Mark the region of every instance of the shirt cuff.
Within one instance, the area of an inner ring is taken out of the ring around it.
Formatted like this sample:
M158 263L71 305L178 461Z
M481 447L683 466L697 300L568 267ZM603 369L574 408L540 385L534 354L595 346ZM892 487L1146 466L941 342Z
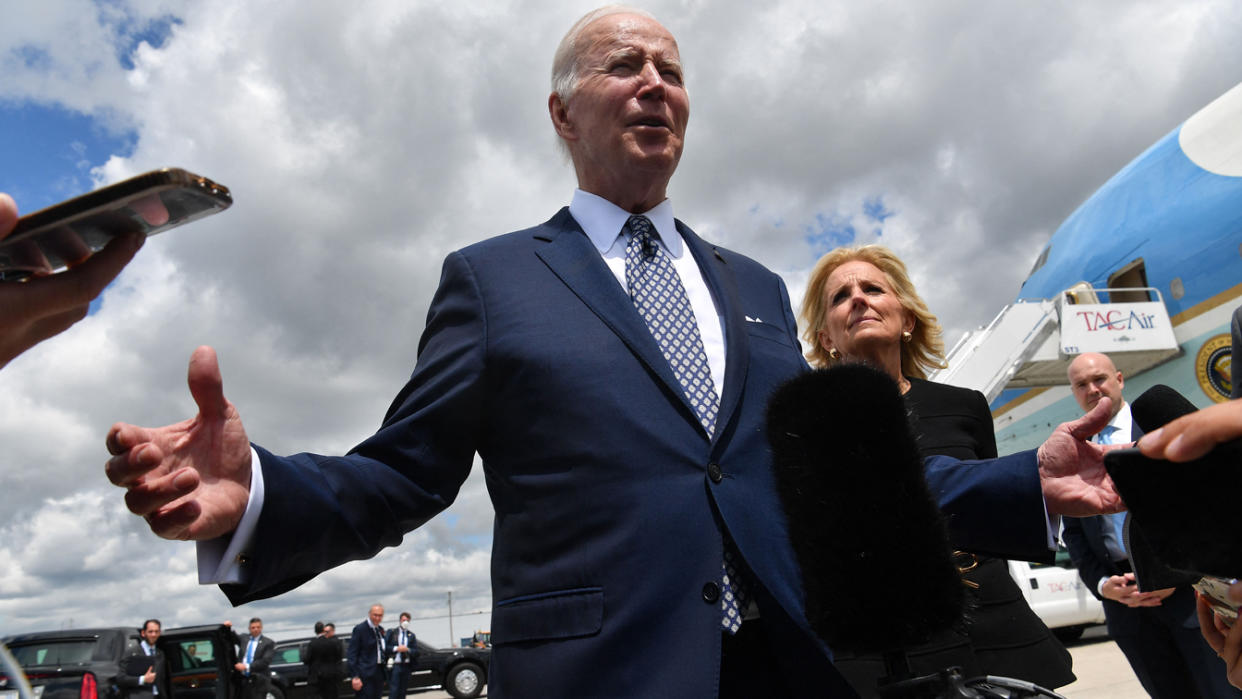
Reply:
M200 584L243 583L248 582L249 571L242 565L244 552L250 548L256 529L264 498L264 484L261 464L257 451L251 446L251 478L248 502L242 518L234 532L210 540L197 542L197 564Z
M1061 525L1061 516L1048 513L1046 498L1043 503L1046 524L1047 538L1047 548L1054 551L1058 550L1058 535Z
M1096 589L1100 596L1103 597L1103 587L1105 583L1108 579L1107 577L1102 577L1097 581Z

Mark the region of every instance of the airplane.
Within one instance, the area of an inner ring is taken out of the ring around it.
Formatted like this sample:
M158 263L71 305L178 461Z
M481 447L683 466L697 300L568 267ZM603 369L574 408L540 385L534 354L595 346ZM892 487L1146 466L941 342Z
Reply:
M988 326L968 332L947 354L947 368L932 373L931 380L981 390L989 401L1000 455L1038 447L1057 425L1082 415L1068 385L1067 366L1080 352L1107 353L1124 376L1124 395L1133 398L1157 383L1172 387L1200 408L1229 398L1232 385L1230 320L1234 309L1242 304L1242 82L1193 115L1112 177L1063 222L1039 254L1017 296ZM1075 638L1087 627L1104 621L1102 605L1087 593L1063 546L1054 566L1009 560L1009 572L1032 608L1063 641Z
M1036 448L1057 425L1082 415L1067 386L1066 369L1076 355L1090 351L1107 353L1124 375L1126 397L1136 397L1154 384L1167 384L1201 408L1228 399L1231 387L1230 315L1242 302L1242 82L1186 120L1108 180L1061 224L1039 255L1015 299L986 327L967 333L947 355L948 368L932 374L932 380L981 390L990 402L1000 454Z

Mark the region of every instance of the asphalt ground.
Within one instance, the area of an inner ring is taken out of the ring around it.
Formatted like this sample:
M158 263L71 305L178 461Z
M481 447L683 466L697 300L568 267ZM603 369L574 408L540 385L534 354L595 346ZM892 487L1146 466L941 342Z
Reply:
M1080 640L1066 644L1073 658L1073 670L1078 680L1055 691L1070 699L1129 699L1147 696L1117 645L1108 636L1104 625L1088 628Z
M1068 699L1134 699L1146 696L1124 656L1114 642L1108 638L1104 625L1088 628L1081 639L1066 644L1073 658L1073 670L1078 679L1073 683L1056 690ZM450 699L452 695L440 690L429 690L409 694L409 699ZM486 689L481 696L487 697Z

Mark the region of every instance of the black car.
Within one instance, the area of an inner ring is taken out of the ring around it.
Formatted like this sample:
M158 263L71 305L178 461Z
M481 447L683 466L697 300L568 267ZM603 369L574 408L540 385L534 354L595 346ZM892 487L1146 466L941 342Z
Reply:
M111 627L37 632L14 635L0 640L11 652L41 699L120 699L123 694L116 681L126 658L138 652L139 635L136 627ZM240 687L232 679L232 667L236 660L233 634L228 627L220 625L165 629L157 644L164 656L173 697L168 699L236 699L241 696ZM8 684L6 677L0 685Z
M472 699L478 696L486 685L491 650L470 648L437 649L418 640L419 652L408 685L409 690L441 688L458 699ZM274 699L315 699L313 689L308 686L308 667L301 661L311 637L277 642L275 657L271 666ZM343 678L340 690L341 699L352 697L354 693L349 681L347 661L343 660L341 674ZM349 634L338 634L335 638L341 641L343 654L348 646Z

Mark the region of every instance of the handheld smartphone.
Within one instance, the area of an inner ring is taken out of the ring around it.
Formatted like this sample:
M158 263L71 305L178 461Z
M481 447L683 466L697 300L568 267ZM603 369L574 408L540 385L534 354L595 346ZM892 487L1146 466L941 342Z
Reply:
M1229 588L1237 579L1205 576L1192 585L1209 603L1218 616L1230 627L1236 622L1238 617L1238 605L1230 600L1227 592Z
M19 281L34 275L52 274L81 262L102 248L113 238L138 230L149 236L227 209L233 202L227 187L179 168L167 168L149 172L90 192L21 217L11 233L0 240L0 281Z

